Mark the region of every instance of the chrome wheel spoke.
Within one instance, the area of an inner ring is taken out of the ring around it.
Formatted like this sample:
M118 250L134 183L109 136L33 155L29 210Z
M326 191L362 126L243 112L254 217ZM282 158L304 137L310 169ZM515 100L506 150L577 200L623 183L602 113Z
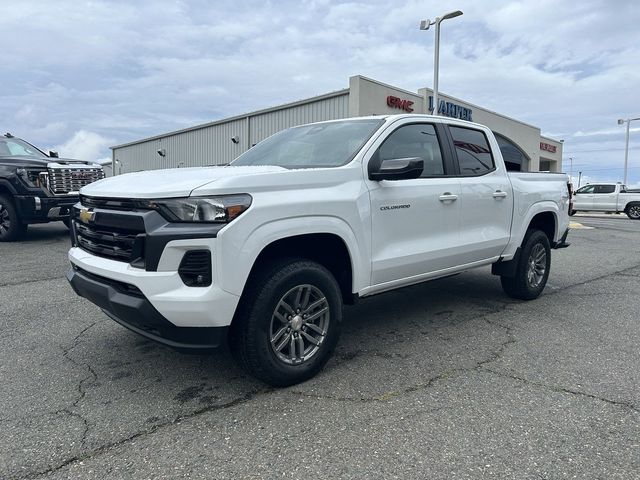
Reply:
M304 361L304 354L305 350L304 341L301 335L297 335L297 341L299 353L299 357L300 361Z
M319 327L316 325L312 323L305 323L305 325L307 328L312 330L318 334L324 336L325 334L324 330L323 330Z
M306 318L306 322L312 322L322 315L328 310L328 306L327 306L319 310Z
M289 341L292 336L289 332L285 337L278 345L273 345L273 341L272 344L273 347L276 352L280 352L289 342Z
M277 343L287 331L288 327L286 326L284 326L272 337L271 342L273 344Z
M300 309L301 307L302 298L303 294L306 289L305 287L301 286L297 290L294 302L294 309Z
M292 334L290 337L290 359L293 361L295 361L296 357L296 341L294 336Z
M310 305L306 308L305 313L309 313L324 302L327 300L323 297L315 301Z
M276 307L276 312L281 307L289 314L293 315L295 314L295 310L283 299L280 300L280 301L277 308Z
M320 340L313 337L306 332L302 332L302 336L314 345L317 346L320 344Z
M287 321L286 317L279 313L277 309L276 310L274 313L274 317L278 319L281 322L285 324L288 324L288 319Z

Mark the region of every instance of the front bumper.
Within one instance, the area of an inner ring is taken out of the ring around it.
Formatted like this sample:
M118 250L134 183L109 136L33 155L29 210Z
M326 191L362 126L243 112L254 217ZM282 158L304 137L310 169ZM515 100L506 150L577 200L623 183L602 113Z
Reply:
M108 280L135 286L149 302L164 318L177 327L222 327L230 325L240 297L223 290L220 286L216 270L216 239L171 240L166 246L160 259L161 271L149 271L134 267L125 262L99 257L77 247L71 247L68 256L72 266ZM212 258L212 285L205 287L190 287L184 284L178 272L178 267L185 252L192 249L210 250Z
M17 210L20 217L24 223L41 223L69 218L72 206L78 201L78 196L51 197L32 195L18 195L14 197Z
M67 277L72 287L77 294L89 300L99 306L111 318L132 331L157 342L181 350L208 350L217 348L226 341L228 327L178 327L167 320L151 303L137 287L123 282L114 281L85 271L76 266L69 269Z

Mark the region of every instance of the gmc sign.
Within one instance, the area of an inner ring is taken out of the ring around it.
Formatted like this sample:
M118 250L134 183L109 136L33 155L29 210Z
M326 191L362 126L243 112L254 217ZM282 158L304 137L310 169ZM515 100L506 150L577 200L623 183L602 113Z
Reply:
M403 99L393 96L387 96L387 105L392 108L400 109L410 113L415 110L411 106L415 103L412 101Z

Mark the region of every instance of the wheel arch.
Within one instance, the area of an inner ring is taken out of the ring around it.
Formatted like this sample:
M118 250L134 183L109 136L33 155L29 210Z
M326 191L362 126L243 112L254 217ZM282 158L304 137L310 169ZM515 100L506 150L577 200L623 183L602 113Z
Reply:
M259 270L275 260L288 257L304 259L314 261L322 265L332 273L340 288L344 302L348 304L353 303L353 262L348 247L342 238L334 233L307 233L280 238L270 243L261 250L253 264L249 274L247 283L255 274Z

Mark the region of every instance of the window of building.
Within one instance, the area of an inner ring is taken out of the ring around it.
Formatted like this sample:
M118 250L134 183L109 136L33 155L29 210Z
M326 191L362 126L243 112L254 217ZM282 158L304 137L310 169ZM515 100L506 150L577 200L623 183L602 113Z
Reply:
M394 131L384 142L380 147L377 153L376 161L381 161L390 159L409 158L413 158L417 157L422 159L424 163L424 169L421 177L428 177L442 175L445 173L443 160L437 135L434 126L430 124L413 124L403 126Z
M460 127L449 126L452 135L460 169L461 175L483 175L495 169L495 165L487 139L484 133L478 130Z
M514 142L508 138L498 133L494 132L497 141L507 169L509 171L527 171L530 159L526 153Z

